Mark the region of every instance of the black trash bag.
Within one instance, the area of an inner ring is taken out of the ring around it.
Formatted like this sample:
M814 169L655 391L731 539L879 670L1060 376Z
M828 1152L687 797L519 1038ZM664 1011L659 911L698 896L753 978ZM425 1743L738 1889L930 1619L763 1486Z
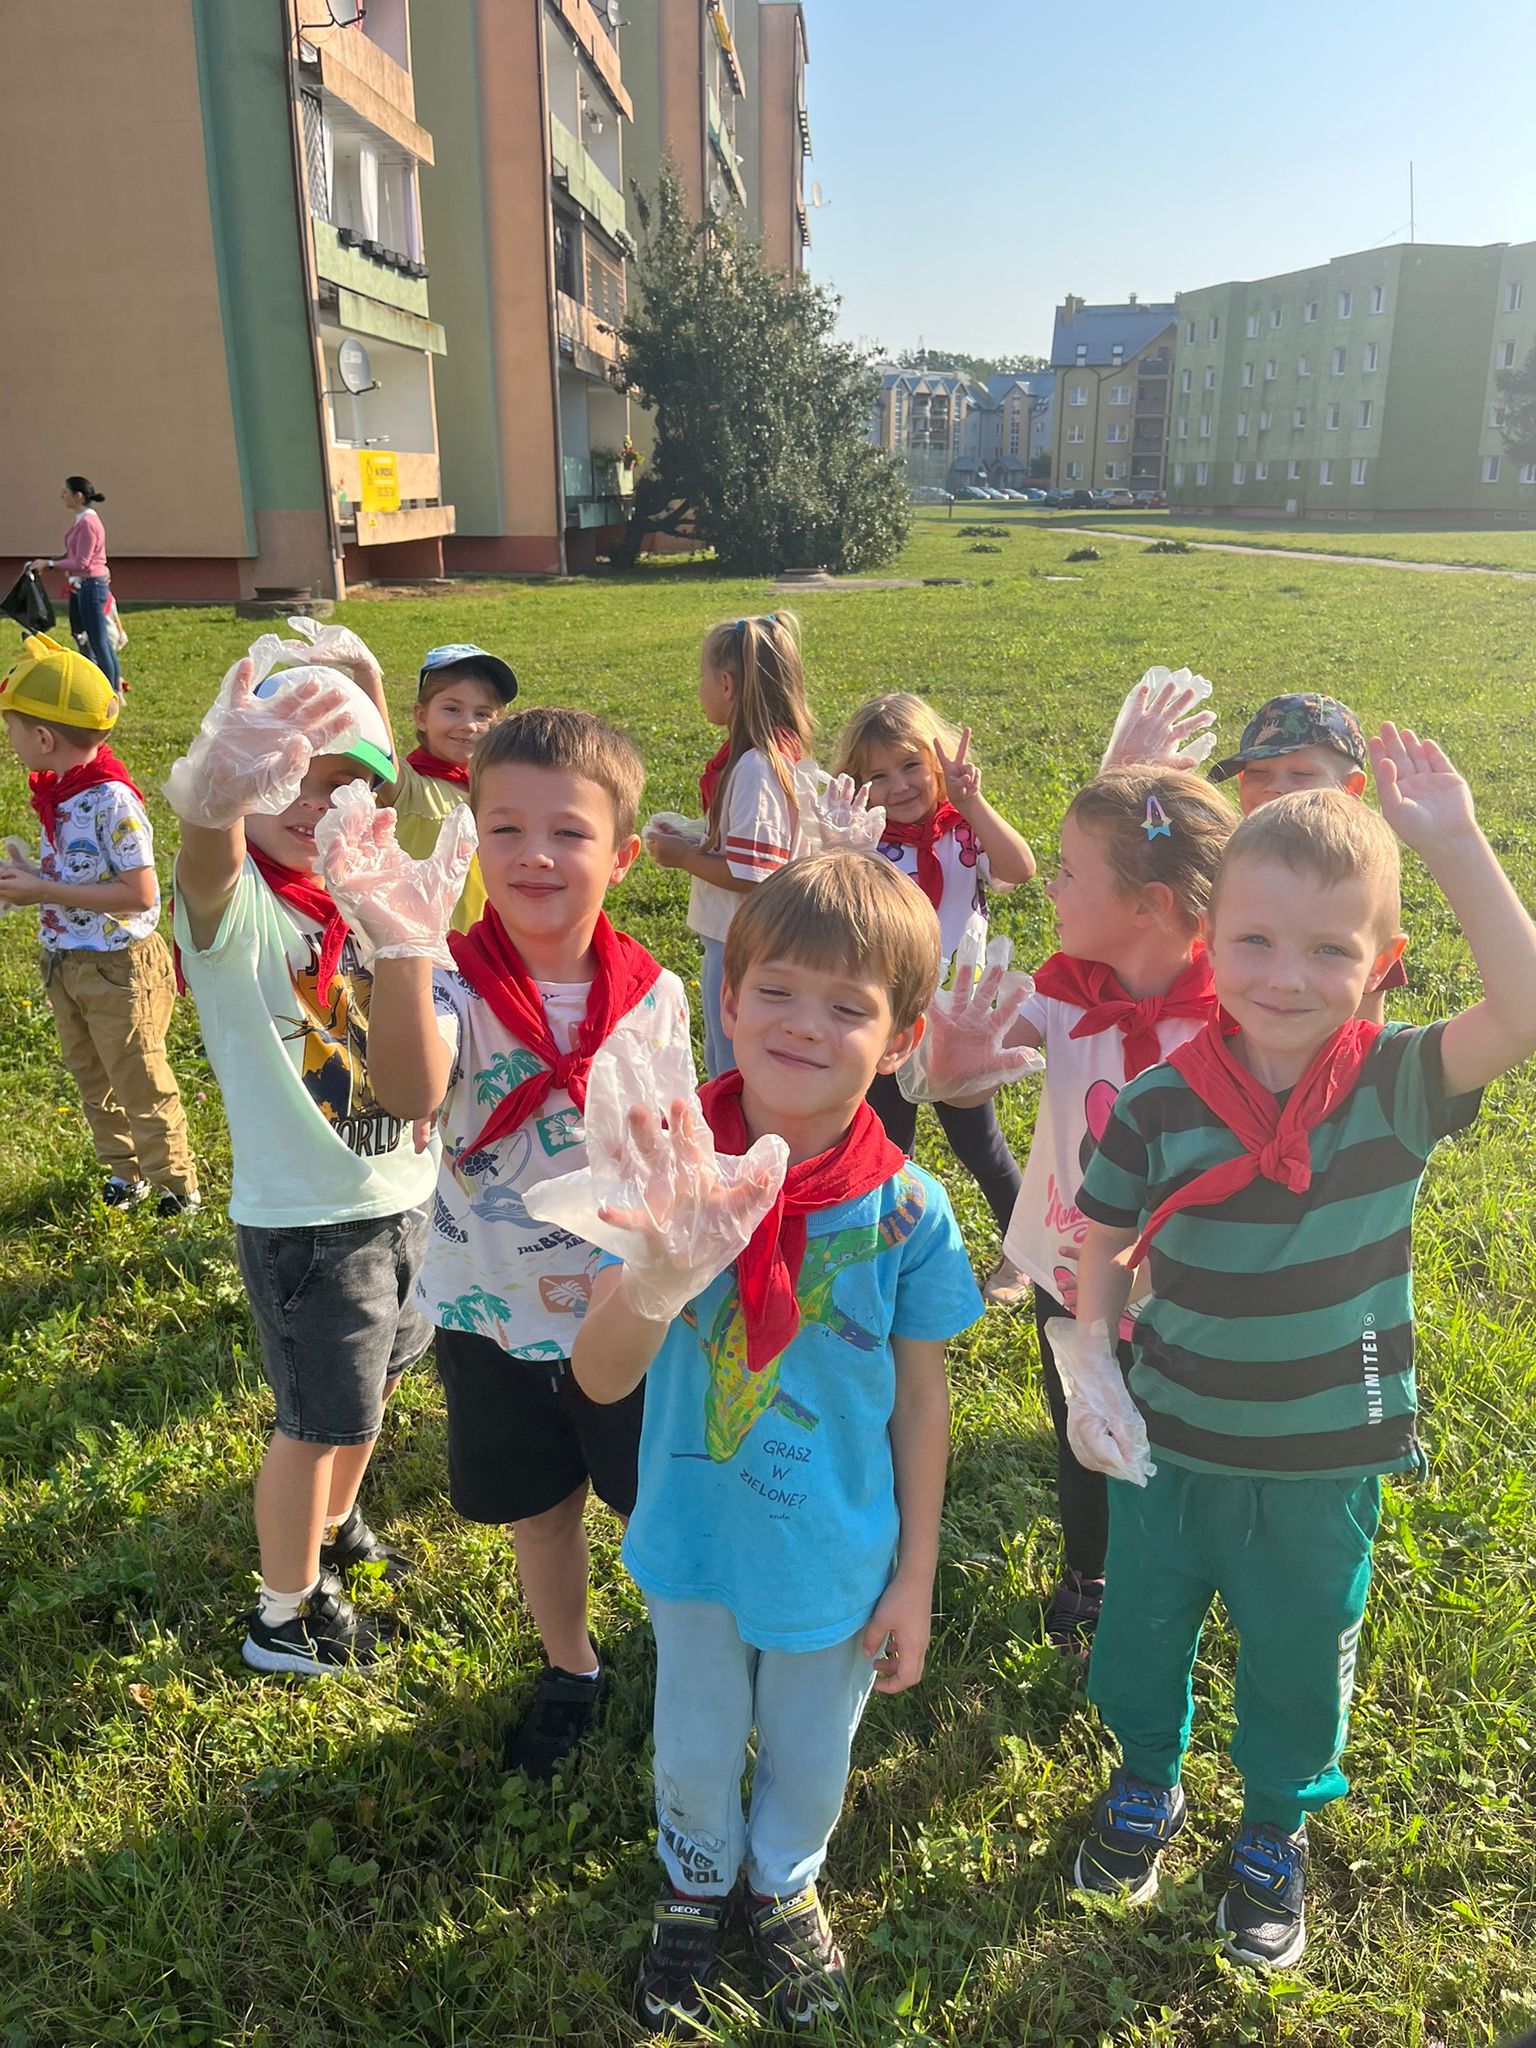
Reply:
M0 602L0 612L16 621L27 634L46 632L57 622L55 610L38 574L28 566Z

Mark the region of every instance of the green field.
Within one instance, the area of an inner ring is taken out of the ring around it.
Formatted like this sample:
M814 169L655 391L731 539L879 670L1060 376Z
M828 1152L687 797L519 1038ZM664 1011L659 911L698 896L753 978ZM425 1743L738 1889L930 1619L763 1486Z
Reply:
M268 1407L220 1206L228 1163L217 1096L186 1007L174 1043L211 1199L201 1218L172 1227L107 1215L32 965L33 917L0 919L6 1057L0 1064L0 1602L0 2048L530 2044L630 2040L629 1988L656 1881L644 1758L651 1654L638 1598L617 1564L613 1524L597 1520L597 1624L617 1681L612 1713L567 1793L538 1793L498 1771L499 1728L527 1697L535 1659L503 1538L455 1520L445 1501L441 1400L425 1372L393 1404L369 1500L375 1521L425 1561L398 1599L411 1641L381 1676L311 1688L252 1677L238 1660L239 1620L254 1591L250 1498ZM1476 1130L1435 1158L1420 1215L1418 1296L1428 1481L1389 1487L1349 1759L1356 1792L1314 1826L1313 1941L1301 1974L1261 1985L1217 1959L1210 1871L1240 1811L1229 1764L1231 1639L1213 1624L1198 1672L1203 1704L1187 1779L1192 1818L1151 1911L1086 1910L1067 1891L1071 1853L1107 1757L1077 1680L1039 1640L1040 1603L1054 1576L1050 1439L1028 1313L995 1311L953 1353L956 1424L933 1660L918 1692L871 1705L825 1886L859 1991L842 2038L867 2043L1473 2048L1536 2022L1536 1664L1536 1322L1529 1279L1536 1226L1536 1089L1529 1074L1493 1089ZM986 787L1050 862L1065 801L1092 768L1122 690L1154 660L1210 675L1227 739L1269 693L1315 686L1438 735L1470 774L1491 834L1528 899L1536 890L1528 585L1231 556L1150 557L1118 544L1078 573L1033 518L984 555L942 519L922 518L902 570L970 579L964 587L811 594L800 600L809 675L824 734L866 693L913 686L974 727ZM654 807L684 807L711 740L693 703L698 644L710 622L774 603L765 586L674 566L563 586L497 585L341 609L378 649L402 711L418 650L446 639L480 639L512 657L528 699L579 703L625 720L649 757ZM154 789L250 631L221 609L130 613L132 691L117 744L142 786ZM1414 985L1401 1014L1424 1018L1468 1000L1475 986L1461 936L1411 859L1405 885ZM698 972L678 879L640 863L619 897L619 916L691 983ZM1050 947L1044 895L1026 889L999 911L1027 959ZM947 1174L980 1269L995 1247L981 1203ZM4 786L3 830L31 825L14 765ZM1008 1111L1022 1150L1035 1104L1026 1088ZM746 2011L720 2038L766 2039L766 2024ZM175 835L154 797L165 878Z

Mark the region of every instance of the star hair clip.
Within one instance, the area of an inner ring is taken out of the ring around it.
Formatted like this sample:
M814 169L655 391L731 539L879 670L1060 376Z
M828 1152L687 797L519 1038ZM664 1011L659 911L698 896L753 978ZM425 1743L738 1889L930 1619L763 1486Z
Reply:
M1171 824L1156 795L1150 795L1147 800L1146 810L1143 827L1150 842L1158 836L1171 837Z

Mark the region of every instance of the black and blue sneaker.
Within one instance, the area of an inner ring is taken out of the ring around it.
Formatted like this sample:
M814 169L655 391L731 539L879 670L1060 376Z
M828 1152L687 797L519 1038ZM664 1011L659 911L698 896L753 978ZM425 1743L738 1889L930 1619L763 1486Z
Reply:
M1268 1822L1245 1823L1228 1858L1229 1884L1216 1913L1216 1929L1226 1937L1225 1948L1231 1960L1262 1969L1285 1968L1300 1959L1306 1944L1304 1905L1308 1851L1305 1834L1289 1835Z
M1074 1868L1074 1886L1086 1892L1125 1897L1138 1904L1155 1892L1162 1854L1183 1826L1187 1811L1181 1785L1168 1788L1152 1785L1121 1769L1113 1774L1107 1791L1095 1810L1089 1832L1079 1848Z

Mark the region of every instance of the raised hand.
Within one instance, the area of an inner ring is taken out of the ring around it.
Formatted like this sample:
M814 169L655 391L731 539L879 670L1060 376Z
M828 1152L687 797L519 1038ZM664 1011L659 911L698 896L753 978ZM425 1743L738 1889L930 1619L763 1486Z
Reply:
M986 920L977 912L968 921L956 956L952 987L937 991L927 1010L927 1030L895 1076L903 1096L911 1102L972 1102L993 1094L1000 1087L1041 1069L1045 1063L1036 1048L1005 1043L1035 985L1027 973L1009 971L1012 944L1005 936L988 941Z
M1382 815L1406 845L1421 853L1434 844L1476 827L1475 809L1469 785L1434 740L1420 740L1412 730L1387 722L1368 743Z
M312 755L337 750L357 732L341 676L321 668L266 697L256 697L256 687L281 660L281 643L269 634L225 674L220 692L186 754L175 761L163 789L171 807L186 825L224 831L252 812L276 816L295 800Z
M869 783L856 787L850 775L823 777L811 763L796 763L795 780L799 827L796 855L833 851L875 852L885 828L885 812L882 806L869 806Z
M1085 1326L1068 1317L1051 1318L1046 1333L1067 1400L1067 1430L1069 1446L1083 1467L1143 1487L1155 1471L1144 1421L1132 1401L1103 1321Z
M963 730L954 757L948 756L939 740L934 740L934 749L944 780L948 800L961 812L980 795L980 770L968 760L972 729L967 725Z
M1100 765L1100 772L1138 766L1197 768L1217 746L1214 711L1195 709L1213 693L1210 681L1184 667L1175 673L1160 665L1150 668L1124 699Z
M349 627L333 623L323 623L305 615L294 615L285 621L298 638L280 643L284 660L299 665L322 664L351 673L381 674L378 661L361 637Z
M394 810L375 806L367 781L361 777L338 790L314 829L319 869L327 887L349 922L371 944L374 958L421 957L445 966L452 964L445 938L477 843L476 827L468 806L460 803L444 819L434 851L422 861L411 858L397 845Z

